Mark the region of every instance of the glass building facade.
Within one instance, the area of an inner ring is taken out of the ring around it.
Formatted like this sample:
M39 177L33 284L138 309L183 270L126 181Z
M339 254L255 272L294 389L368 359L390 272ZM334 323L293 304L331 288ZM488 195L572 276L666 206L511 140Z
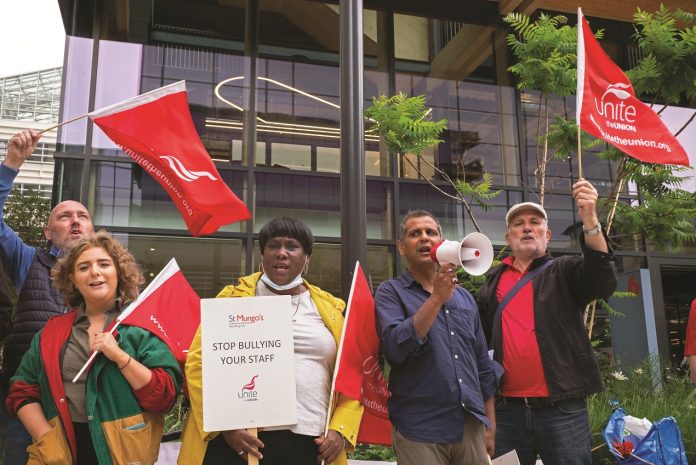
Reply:
M307 0L205 0L150 0L119 8L119 2L95 2L87 9L67 0L59 1L68 33L63 81L61 121L182 79L186 80L190 108L197 131L224 180L252 211L254 220L227 225L210 237L192 239L166 191L86 119L62 127L58 136L53 200L81 199L92 212L95 226L113 231L133 251L149 276L154 276L173 255L200 297L213 297L225 285L259 268L258 231L268 220L280 215L295 216L308 224L317 238L307 279L338 296L349 265L341 264L340 25L339 4ZM490 202L492 209L473 208L477 222L498 250L505 245L504 212L517 202L536 199L536 138L540 103L538 93L518 91L507 69L512 63L499 8L503 3L487 1L395 2L365 1L363 14L364 106L369 106L373 97L392 94L425 95L434 119L448 119L442 143L419 160L411 154L389 154L374 135L364 135L365 158L368 267L373 287L405 268L395 247L402 215L410 209L425 208L440 218L446 238L455 239L475 230L463 207L435 190L426 180L450 189L434 166L451 177L476 182L488 171L501 194ZM552 232L551 250L555 255L580 252L574 227L578 220L569 188L578 175L575 158L553 159L548 167L546 204ZM627 64L625 54L632 31L625 22L598 20L593 26L607 28L605 46L619 64ZM648 267L650 254L641 240L616 238L621 271ZM584 175L604 194L611 188L615 167L589 153L583 157ZM552 99L552 112L574 116L575 97ZM673 345L678 353L684 332L680 325ZM660 323L667 332L668 318Z

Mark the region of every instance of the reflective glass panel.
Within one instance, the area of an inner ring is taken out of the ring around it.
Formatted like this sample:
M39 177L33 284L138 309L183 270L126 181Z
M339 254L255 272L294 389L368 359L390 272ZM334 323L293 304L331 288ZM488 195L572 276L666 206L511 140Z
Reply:
M254 231L258 232L264 224L278 216L293 216L299 218L308 225L316 236L337 237L341 235L340 192L340 179L335 177L305 176L293 174L256 173ZM386 239L391 238L391 188L389 183L376 181L368 181L366 190L367 200L367 238Z
M187 229L178 210L165 190L148 174L135 164L118 162L93 162L90 176L89 195L89 206L95 224L107 226L121 226L175 229ZM244 199L245 174L240 172L221 170L220 175L240 199ZM223 226L220 231L239 232L244 230L246 222L238 222L231 225Z
M113 235L126 246L134 256L141 267L148 283L158 274L171 258L175 258L179 266L189 283L201 298L214 298L226 284L235 283L243 274L244 250L243 241L232 239L187 238L164 236L142 236L134 234L127 234L117 233Z

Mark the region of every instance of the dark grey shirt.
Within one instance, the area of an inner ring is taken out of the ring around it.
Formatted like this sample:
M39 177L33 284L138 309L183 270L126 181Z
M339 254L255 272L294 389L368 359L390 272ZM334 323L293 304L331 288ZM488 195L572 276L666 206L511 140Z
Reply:
M91 355L89 344L89 319L82 306L75 310L78 314L75 319L70 335L65 344L61 366L64 388L72 421L80 423L88 423L87 417L85 385L89 369L83 373L76 382L72 383L73 379ZM106 312L104 328L108 327L118 314L118 310L115 308Z

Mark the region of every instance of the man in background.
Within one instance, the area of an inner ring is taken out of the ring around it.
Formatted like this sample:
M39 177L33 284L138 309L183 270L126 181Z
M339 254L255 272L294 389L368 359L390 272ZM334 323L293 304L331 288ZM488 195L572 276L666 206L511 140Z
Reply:
M9 380L16 370L34 335L43 327L49 318L65 311L62 295L51 286L50 270L63 251L84 237L93 233L91 217L87 209L79 202L68 200L54 206L43 232L49 246L45 249L37 249L26 244L4 221L3 209L21 167L33 152L40 138L39 134L32 130L25 130L16 134L8 141L6 158L0 165L0 259L5 271L17 290L18 296L12 326L3 348L3 361L0 373L0 416L2 432L0 451L3 465L25 465L28 459L26 448L31 442L31 437L18 419L8 417L5 413L5 399Z

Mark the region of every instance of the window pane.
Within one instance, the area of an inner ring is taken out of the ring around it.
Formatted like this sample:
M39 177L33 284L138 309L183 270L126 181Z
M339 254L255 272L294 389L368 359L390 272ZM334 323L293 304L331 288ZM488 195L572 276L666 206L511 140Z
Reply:
M284 174L256 173L255 197L256 201L256 206L254 218L254 231L258 232L264 224L276 217L283 216L297 217L308 225L315 236L340 236L340 187L338 178L327 178L316 176L307 176Z
M271 165L275 167L306 171L311 170L311 147L307 145L276 143L271 143Z
M123 226L185 230L186 226L178 210L166 191L148 174L143 171L140 166L132 163L113 162L94 162L91 169L89 193L89 206L95 224L106 226ZM240 172L221 170L220 175L240 199L244 199L245 174ZM219 230L229 232L243 232L245 222L238 222L231 225L224 226Z
M128 248L142 268L146 279L148 283L158 274L171 258L175 258L186 279L201 298L214 298L225 285L234 283L243 275L244 249L242 241L233 239L183 238L163 236L141 236L133 234L117 233L113 235Z
M53 197L57 203L67 200L79 200L80 198L82 173L83 169L83 159L69 159L55 158L53 193Z
M340 237L341 233L340 195L340 179L333 177L306 176L283 174L257 173L255 191L256 206L253 231L258 232L264 224L278 216L291 216L296 217L306 223L316 236ZM367 201L367 238L384 239L391 238L390 214L392 201L391 188L387 182L369 181L366 189Z
M91 70L92 62L93 41L90 39L68 36L66 44L66 61L67 65L64 70L63 101L61 105L61 121L66 121L88 112L91 74L85 70ZM83 153L86 140L87 118L83 118L63 126L58 131L58 138L57 151L69 153Z

